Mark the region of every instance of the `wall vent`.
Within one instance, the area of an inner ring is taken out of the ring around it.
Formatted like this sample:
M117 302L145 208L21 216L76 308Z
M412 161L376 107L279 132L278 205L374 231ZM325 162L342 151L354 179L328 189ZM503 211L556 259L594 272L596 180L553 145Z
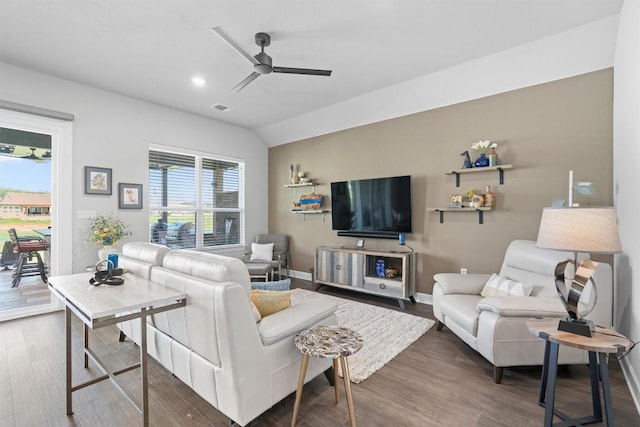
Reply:
M214 108L222 112L227 112L232 110L233 109L229 107L221 104L215 104L211 107Z

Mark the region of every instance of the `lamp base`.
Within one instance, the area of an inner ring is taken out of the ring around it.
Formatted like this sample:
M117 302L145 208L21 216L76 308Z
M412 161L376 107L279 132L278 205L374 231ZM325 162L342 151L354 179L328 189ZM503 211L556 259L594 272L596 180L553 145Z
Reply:
M588 337L592 337L595 333L595 326L592 320L578 319L570 319L563 319L559 321L558 328L559 331L563 331L579 335Z

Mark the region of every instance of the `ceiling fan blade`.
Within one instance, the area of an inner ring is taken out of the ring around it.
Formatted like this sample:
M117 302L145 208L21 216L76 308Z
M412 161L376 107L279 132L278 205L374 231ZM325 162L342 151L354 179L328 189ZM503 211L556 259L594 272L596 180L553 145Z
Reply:
M234 39L221 27L215 27L211 29L220 37L225 41L233 48L237 51L254 65L258 65L259 63L247 50Z
M271 68L273 72L278 73L300 74L307 75L330 76L333 70L324 70L310 69L300 68L280 67L275 66Z
M260 74L256 72L254 72L251 74L233 88L232 91L237 92L241 91L241 90L253 81L260 76Z

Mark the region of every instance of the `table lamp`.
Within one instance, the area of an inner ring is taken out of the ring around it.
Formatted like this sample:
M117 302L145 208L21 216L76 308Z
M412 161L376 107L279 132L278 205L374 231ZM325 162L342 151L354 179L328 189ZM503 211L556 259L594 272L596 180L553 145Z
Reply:
M594 291L597 286L591 277L598 263L587 259L577 263L577 256L578 252L593 254L614 254L622 251L618 232L615 212L613 207L566 207L554 208L543 208L543 211L537 241L537 246L542 248L575 252L574 260L567 260L558 264L555 269L556 287L559 296L570 317L559 322L558 329L564 331L589 337L593 336L595 329L593 322L580 317L578 310L578 302L588 281L592 280ZM575 273L568 290L565 284L564 272L568 264L573 264L575 268Z

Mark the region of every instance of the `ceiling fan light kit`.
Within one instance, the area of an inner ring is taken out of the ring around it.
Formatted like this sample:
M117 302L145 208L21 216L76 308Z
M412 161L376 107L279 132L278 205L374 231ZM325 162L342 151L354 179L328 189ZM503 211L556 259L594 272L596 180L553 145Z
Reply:
M264 48L271 44L271 38L269 34L262 32L255 33L255 43L261 48L261 52L253 56L221 27L215 27L211 29L235 50L248 60L253 64L254 72L248 76L234 87L232 91L238 92L249 84L258 77L263 74L278 73L325 76L331 76L332 70L324 70L301 68L297 68L273 66L272 58L264 52Z

